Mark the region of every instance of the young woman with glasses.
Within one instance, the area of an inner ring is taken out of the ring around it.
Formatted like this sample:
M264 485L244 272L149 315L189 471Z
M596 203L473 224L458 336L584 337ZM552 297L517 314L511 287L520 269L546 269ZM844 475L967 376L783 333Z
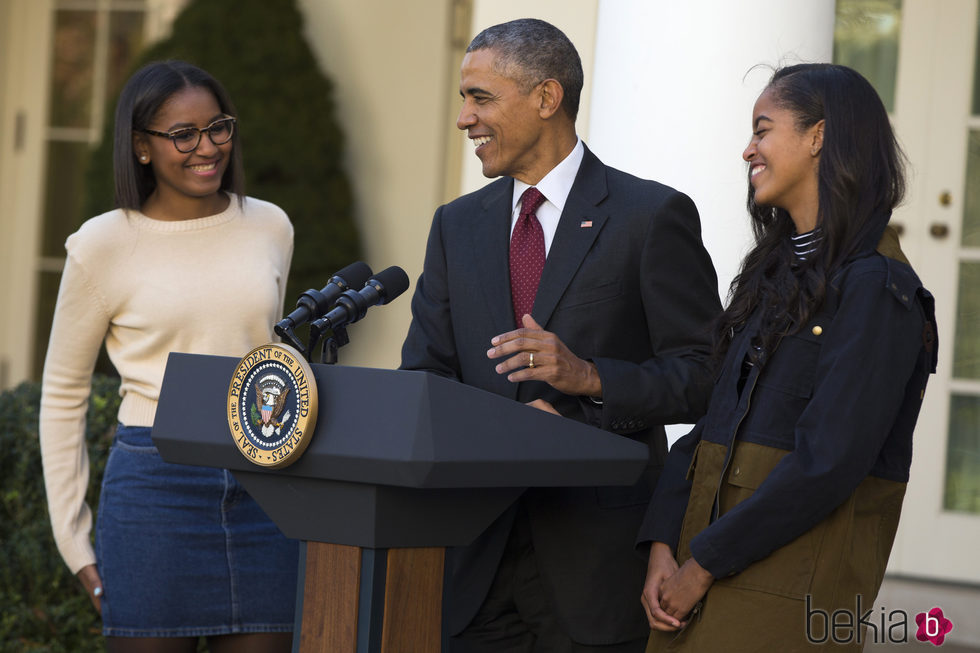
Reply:
M275 205L244 196L242 155L234 108L222 85L203 70L181 61L154 62L136 72L122 91L115 117L114 160L117 209L88 220L66 243L67 253L43 375L40 430L44 474L54 535L60 553L101 614L109 651L195 652L200 636L207 636L211 652L272 653L291 649L298 544L285 538L227 470L166 464L149 438L169 351L238 356L275 338L271 326L280 318L293 243L293 229L285 213ZM83 425L92 374L102 341L121 378L119 424L105 470L93 549L90 540L92 514L84 499L89 477Z

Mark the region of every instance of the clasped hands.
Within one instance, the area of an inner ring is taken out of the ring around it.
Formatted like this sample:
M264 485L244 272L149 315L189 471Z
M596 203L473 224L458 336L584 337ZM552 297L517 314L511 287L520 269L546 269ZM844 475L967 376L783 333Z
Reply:
M499 374L506 374L508 380L515 383L531 380L543 381L566 395L600 397L602 393L601 380L594 364L578 357L553 333L544 330L528 313L522 317L523 327L491 338L492 348L486 352L489 359L504 359L494 367ZM528 404L546 411L558 414L549 402L539 399Z
M669 546L661 542L653 542L651 549L646 580L641 598L651 629L663 631L675 631L685 626L695 606L707 592L714 580L713 576L692 557L685 562L683 566L678 565Z

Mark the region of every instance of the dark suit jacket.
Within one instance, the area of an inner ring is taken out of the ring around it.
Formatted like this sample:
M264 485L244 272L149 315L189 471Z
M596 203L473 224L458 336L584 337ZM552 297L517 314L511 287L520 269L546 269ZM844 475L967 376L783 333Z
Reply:
M701 241L699 216L691 199L673 189L608 168L587 150L565 205L541 279L531 316L547 330L556 333L574 354L596 363L603 387L602 404L563 394L541 382L510 383L486 355L492 336L515 329L509 286L508 260L513 180L504 177L435 211L422 272L412 302L413 319L402 353L402 369L425 369L519 401L545 398L563 415L649 444L649 468L635 487L531 489L521 498L530 522L536 557L544 580L553 597L560 622L574 640L584 644L608 644L644 636L649 630L640 602L646 564L633 550L634 540L667 452L663 423L693 422L705 412L710 386L707 358L710 322L720 310L715 272ZM447 552L447 594L444 600L444 625L453 635L465 628L484 600L504 550L516 509L511 507L474 544Z

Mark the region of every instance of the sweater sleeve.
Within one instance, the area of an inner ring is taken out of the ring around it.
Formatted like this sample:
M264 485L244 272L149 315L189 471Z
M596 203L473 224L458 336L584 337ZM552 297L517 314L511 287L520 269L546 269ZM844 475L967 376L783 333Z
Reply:
M276 309L276 322L285 312L285 308L287 285L293 255L295 246L294 235L294 229L287 215L283 214L284 223L282 241L282 245L279 252L281 258L279 284L278 290L279 294Z
M96 561L90 538L92 514L84 499L89 479L89 458L85 443L85 419L93 369L109 323L108 312L104 302L95 291L82 265L69 254L61 281L43 374L39 433L44 478L53 533L58 550L72 573L76 573L83 567Z

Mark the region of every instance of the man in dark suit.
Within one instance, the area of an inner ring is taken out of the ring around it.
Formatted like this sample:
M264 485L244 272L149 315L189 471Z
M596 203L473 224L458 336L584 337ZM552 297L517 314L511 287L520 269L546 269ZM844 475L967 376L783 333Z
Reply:
M482 652L643 651L649 630L640 601L646 562L633 551L634 539L667 452L663 423L692 422L704 413L711 384L708 360L710 322L720 310L715 272L701 241L698 212L689 197L656 182L642 180L603 165L577 138L574 125L582 86L582 67L576 50L561 31L544 21L525 19L491 27L472 40L460 70L463 105L456 125L473 141L485 176L502 178L435 211L422 272L412 303L413 321L402 350L402 368L428 370L649 444L651 462L635 487L530 489L472 545L448 551L444 623L450 650Z

